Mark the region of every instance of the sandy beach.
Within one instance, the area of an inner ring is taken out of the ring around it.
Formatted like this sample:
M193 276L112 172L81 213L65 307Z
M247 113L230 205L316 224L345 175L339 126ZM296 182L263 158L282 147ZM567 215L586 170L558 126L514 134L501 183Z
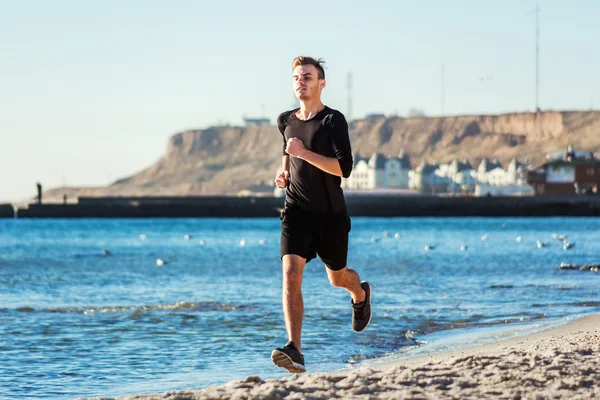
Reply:
M480 346L366 367L329 373L293 375L281 379L263 380L258 376L250 376L243 380L232 381L220 386L210 387L199 390L181 391L159 394L126 396L119 398L125 400L141 400L168 399L172 400L223 399L395 399L403 398L424 399L587 399L600 398L600 314L594 314L539 333Z

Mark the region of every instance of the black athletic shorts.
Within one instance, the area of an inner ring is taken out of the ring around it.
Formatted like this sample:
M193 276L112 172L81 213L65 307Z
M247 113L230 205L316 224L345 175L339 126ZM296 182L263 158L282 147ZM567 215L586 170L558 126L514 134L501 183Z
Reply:
M340 270L346 267L348 247L348 234L351 229L351 222L346 210L336 214L325 214L315 213L304 210L285 207L281 213L281 232L280 251L282 259L285 254L294 254L302 257L309 261L318 255L330 270Z

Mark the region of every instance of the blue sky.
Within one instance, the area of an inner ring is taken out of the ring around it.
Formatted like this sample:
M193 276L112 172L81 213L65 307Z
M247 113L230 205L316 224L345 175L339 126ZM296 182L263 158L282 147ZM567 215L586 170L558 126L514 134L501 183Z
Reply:
M484 114L531 110L535 104L535 16L532 12L540 3L540 104L543 109L587 109L600 106L600 23L600 1L531 0L313 1L140 1L18 1L0 0L0 147L0 201L15 200L34 195L36 180L48 187L63 185L104 185L142 169L159 158L172 134L190 128L201 128L220 123L241 124L243 115L274 117L293 104L290 61L299 53L326 58L328 85L324 93L325 103L347 113L347 74L353 72L352 117L359 118L370 112L406 115L413 106L432 116L441 114L441 64L445 69L445 114Z

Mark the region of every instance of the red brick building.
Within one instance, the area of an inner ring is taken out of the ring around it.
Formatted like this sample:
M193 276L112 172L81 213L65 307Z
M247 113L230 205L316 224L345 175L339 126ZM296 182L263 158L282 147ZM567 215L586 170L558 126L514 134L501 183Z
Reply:
M600 161L591 153L574 152L570 145L569 148L562 158L556 158L548 161L542 165L528 173L527 181L534 189L536 195L562 195L585 194L598 194L600 187Z

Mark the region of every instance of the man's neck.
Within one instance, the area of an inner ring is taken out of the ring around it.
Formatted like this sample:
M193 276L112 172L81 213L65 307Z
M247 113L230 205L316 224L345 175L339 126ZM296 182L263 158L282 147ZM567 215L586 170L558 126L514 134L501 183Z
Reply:
M315 100L300 101L300 107L296 114L297 117L302 120L307 120L313 118L317 114L324 109L324 105L319 98Z

